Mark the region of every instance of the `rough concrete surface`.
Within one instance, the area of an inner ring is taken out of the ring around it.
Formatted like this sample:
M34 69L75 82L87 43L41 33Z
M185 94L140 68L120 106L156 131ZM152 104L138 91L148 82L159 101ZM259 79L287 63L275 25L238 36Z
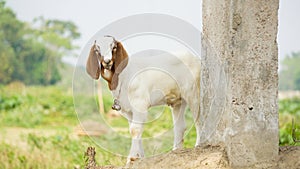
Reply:
M278 12L279 0L203 0L203 21L202 52L201 93L202 97L201 102L201 121L203 133L202 137L203 145L212 144L224 144L226 148L229 161L231 165L239 167L252 165L265 162L270 162L278 157L278 107L277 103L278 85L278 55L277 42Z

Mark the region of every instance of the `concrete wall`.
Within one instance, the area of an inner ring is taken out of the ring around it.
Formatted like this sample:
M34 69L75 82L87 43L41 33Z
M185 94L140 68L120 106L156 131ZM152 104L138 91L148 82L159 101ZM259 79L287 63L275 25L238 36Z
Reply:
M203 144L221 144L225 146L227 151L230 162L233 166L249 166L254 164L261 163L276 159L278 154L278 106L277 102L278 88L278 57L277 40L278 14L279 0L203 0L203 29L202 44L203 44L201 92L203 98L201 99L202 141Z

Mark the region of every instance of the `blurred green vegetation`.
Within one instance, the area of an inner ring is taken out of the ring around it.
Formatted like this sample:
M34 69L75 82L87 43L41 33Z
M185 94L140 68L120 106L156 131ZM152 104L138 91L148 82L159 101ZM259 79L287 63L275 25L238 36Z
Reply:
M21 83L16 82L5 86L0 86L0 130L1 134L0 139L0 168L64 168L74 168L74 166L84 166L84 152L88 146L94 146L97 150L96 160L101 165L107 165L112 164L122 166L125 162L126 158L117 156L101 149L94 140L87 136L78 136L75 131L79 123L76 113L74 109L72 92L63 87L55 86L42 87L40 86L26 86ZM292 139L292 119L295 118L296 134L296 139L300 140L300 98L279 100L280 145L300 145L299 143L295 144ZM172 130L172 119L170 109L161 107L152 108L149 116L150 122L145 125L145 130L143 134L145 138L153 136L168 130ZM112 117L107 111L103 117L107 123L119 133L129 137L128 126L127 120L121 116ZM89 103L96 100L94 95L80 96L84 107L83 110L90 111L90 110L97 111L87 103ZM185 137L185 147L193 147L196 137L194 126ZM116 151L120 142L127 142L117 137L103 134L100 138L109 140L115 147ZM104 100L112 100L111 96L104 90ZM190 112L186 112L188 126L192 120ZM105 107L110 107L112 102L104 101ZM148 155L155 153L154 150L146 150ZM162 142L161 144L165 145L168 143ZM167 148L165 151L171 150Z
M47 85L56 83L62 78L59 72L59 68L61 65L61 56L68 56L72 55L72 51L77 47L73 44L73 40L79 38L80 35L75 24L69 21L51 20L45 19L42 17L37 18L31 23L27 23L19 20L11 9L5 6L5 0L0 0L0 58L1 62L0 73L0 83L7 84L13 81L20 81L26 84L35 85Z
M67 94L57 87L51 86L46 88L39 86L34 86L27 88L21 83L16 83L11 84L8 86L0 88L0 126L10 126L30 128L43 127L51 127L54 125L64 126L65 125L73 125L77 123L75 112L74 114L73 98L71 94Z
M300 90L300 52L296 52L298 53L291 53L291 55L289 55L285 56L281 62L281 69L279 73L279 90Z
M279 115L280 135L280 145L300 145L300 143L294 143L292 136L292 121L294 118L294 124L296 140L300 140L300 98L295 97L293 98L280 100L279 103Z
M79 136L76 134L79 123L76 113L74 109L72 92L63 87L55 86L30 86L26 87L23 83L15 82L5 86L0 86L0 162L0 168L7 168L22 169L26 168L34 169L47 168L60 169L79 167L83 168L85 161L84 153L87 147L92 146L97 148L97 162L102 165L114 164L119 165L124 164L125 158L121 158L103 150L88 136ZM83 103L88 103L96 98L88 95L80 97ZM93 110L88 104L83 104L85 110Z

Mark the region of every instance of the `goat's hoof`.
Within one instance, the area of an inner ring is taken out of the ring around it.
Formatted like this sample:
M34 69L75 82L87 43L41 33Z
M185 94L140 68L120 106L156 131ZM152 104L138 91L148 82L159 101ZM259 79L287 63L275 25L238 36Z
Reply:
M140 159L139 157L128 157L125 168L131 168L133 165L133 163Z
M129 157L129 159L127 161L132 163L140 159L140 157Z

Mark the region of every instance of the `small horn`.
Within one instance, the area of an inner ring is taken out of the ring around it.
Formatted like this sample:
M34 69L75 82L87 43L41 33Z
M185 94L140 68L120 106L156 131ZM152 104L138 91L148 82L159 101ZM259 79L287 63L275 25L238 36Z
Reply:
M109 37L113 38L114 42L117 42L115 38L113 36L109 35L105 35L104 37Z

